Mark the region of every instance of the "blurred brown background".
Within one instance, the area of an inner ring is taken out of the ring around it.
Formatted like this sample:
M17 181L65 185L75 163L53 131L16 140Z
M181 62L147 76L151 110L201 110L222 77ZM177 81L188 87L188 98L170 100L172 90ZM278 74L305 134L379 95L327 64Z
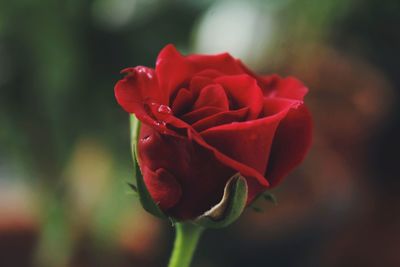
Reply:
M127 66L144 65L153 66L158 52L166 43L174 43L184 53L215 53L227 51L240 58L257 72L297 76L309 86L310 92L306 100L314 115L315 131L314 145L305 163L286 179L282 186L274 190L279 205L256 203L263 213L248 209L239 221L227 229L205 232L193 267L286 266L359 267L400 266L400 165L398 153L400 149L400 1L342 0L330 1L308 0L223 1L155 0L30 0L0 1L0 267L68 267L117 266L154 267L165 266L172 246L173 227L143 212L127 184L132 178L127 116L115 102L112 88L120 76L119 71Z

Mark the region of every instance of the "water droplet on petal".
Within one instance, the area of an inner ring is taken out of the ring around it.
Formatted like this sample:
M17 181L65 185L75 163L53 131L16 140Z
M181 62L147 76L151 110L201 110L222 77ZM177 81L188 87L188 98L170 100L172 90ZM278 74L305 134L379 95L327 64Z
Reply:
M165 105L161 105L159 106L157 111L160 113L167 114L171 114L172 111L171 111L170 107L169 107Z
M153 75L150 70L145 67L141 66L138 66L135 68L138 73L142 73L146 74L146 75L149 79L153 78Z
M150 136L146 136L140 139L140 142L145 143L149 142L151 140L151 136L149 135Z
M154 125L159 126L166 126L166 122L162 121L158 121L154 123L156 124Z
M141 66L137 66L136 69L137 72L142 73L146 71L144 67Z

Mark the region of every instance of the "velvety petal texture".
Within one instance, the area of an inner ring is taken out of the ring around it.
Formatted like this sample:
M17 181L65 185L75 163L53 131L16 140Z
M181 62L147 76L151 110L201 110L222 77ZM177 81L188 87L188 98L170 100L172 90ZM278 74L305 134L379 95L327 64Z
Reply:
M220 200L225 185L227 181L236 171L219 162L211 151L188 139L167 135L161 134L153 128L143 124L138 145L139 157L139 163L142 169L154 170L168 170L168 176L164 175L160 181L151 181L159 178L151 173L143 172L145 182L152 197L166 213L173 217L183 219L194 218L208 209Z
M194 219L217 204L223 195L225 185L231 176L239 172L246 179L248 190L247 204L261 193L277 184L304 159L311 144L312 130L311 116L303 101L308 89L294 77L282 78L277 75L261 76L256 75L238 60L226 53L217 55L195 55L183 56L171 45L167 45L158 56L155 69L143 67L129 68L123 71L127 75L115 85L115 95L118 103L128 112L134 114L142 123L138 147L138 159L147 189L155 202L167 215L180 220Z

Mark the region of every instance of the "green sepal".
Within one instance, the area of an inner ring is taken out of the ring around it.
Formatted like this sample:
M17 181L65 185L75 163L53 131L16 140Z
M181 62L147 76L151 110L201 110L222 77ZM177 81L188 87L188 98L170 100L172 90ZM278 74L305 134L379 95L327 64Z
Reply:
M261 213L262 212L264 212L264 209L259 206L259 205L261 201L262 200L266 201L271 202L275 205L279 204L278 203L276 198L275 195L269 192L265 191L257 196L252 202L249 206L253 211Z
M255 205L251 206L250 205L251 210L253 210L255 212L261 213L265 211L261 208L257 206L253 206Z
M131 183L128 183L128 185L133 191L133 192L137 193L138 191L138 190L135 184Z
M273 194L269 192L264 192L262 195L264 199L264 200L272 202L275 205L279 204L278 203L277 199L274 194Z
M145 185L142 174L139 167L138 160L136 155L138 155L137 150L137 144L139 136L140 128L140 121L132 114L130 114L131 143L131 147L132 155L134 163L134 173L136 181L136 187L140 202L144 209L151 214L155 216L163 219L167 217L161 210L152 198Z
M172 217L168 217L170 223L172 227L175 227L176 224L180 222L179 221Z
M248 192L248 188L247 183L244 177L237 173L229 179L225 186L223 196L220 202L202 215L196 218L193 222L204 227L209 228L222 228L228 226L239 218L246 206Z

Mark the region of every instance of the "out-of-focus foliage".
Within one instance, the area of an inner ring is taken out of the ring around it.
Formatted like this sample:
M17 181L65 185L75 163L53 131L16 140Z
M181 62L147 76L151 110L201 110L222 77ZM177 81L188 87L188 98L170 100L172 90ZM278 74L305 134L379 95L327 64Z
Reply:
M249 210L241 221L228 229L204 236L198 257L199 266L257 266L265 265L280 266L400 266L400 257L394 252L400 243L396 202L400 191L397 153L400 149L399 87L400 1L348 0L325 1L313 0L192 1L188 0L96 0L85 1L17 0L0 2L0 266L162 266L168 256L171 242L170 228L144 213L127 184L132 178L128 117L114 101L113 86L120 77L119 70L129 66L143 65L152 66L159 50L167 43L174 43L183 52L211 53L229 51L260 72L299 76L310 88L308 101L315 116L315 145L307 161L276 194L279 200L278 207L261 203L265 213L257 214Z

